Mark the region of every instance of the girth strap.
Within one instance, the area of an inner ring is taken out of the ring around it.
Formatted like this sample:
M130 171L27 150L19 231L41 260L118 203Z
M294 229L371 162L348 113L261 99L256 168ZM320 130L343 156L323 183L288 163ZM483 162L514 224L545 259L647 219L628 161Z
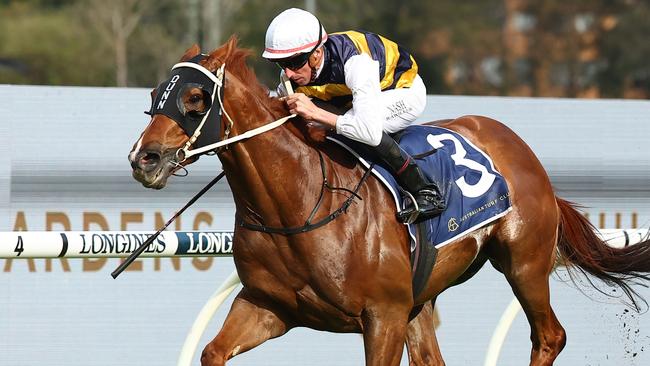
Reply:
M424 289L427 282L432 272L437 257L438 249L428 241L425 225L428 225L428 220L417 224L415 224L416 236L416 241L417 239L415 250L411 252L412 280L412 289L414 299L417 298Z

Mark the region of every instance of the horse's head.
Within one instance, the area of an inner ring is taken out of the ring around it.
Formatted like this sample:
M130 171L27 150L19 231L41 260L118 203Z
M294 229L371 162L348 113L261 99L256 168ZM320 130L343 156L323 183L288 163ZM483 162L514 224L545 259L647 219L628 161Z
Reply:
M151 117L150 122L134 145L129 155L133 177L146 187L160 189L166 185L168 177L184 166L194 161L198 158L183 156L190 146L194 148L204 146L217 141L221 138L222 122L220 116L220 96L215 95L223 90L218 86L223 80L223 72L220 68L236 48L236 39L232 38L224 46L207 55L201 55L199 46L195 45L186 51L179 64L175 65L169 79L163 82L151 92L152 104L149 113Z

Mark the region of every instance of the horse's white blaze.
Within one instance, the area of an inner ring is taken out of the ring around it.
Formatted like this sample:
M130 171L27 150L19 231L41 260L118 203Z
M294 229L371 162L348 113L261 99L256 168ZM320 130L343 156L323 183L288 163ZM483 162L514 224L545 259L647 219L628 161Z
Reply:
M135 161L135 158L139 152L142 146L142 144L143 136L141 135L137 142L135 147L133 150L129 155L129 160L131 161Z

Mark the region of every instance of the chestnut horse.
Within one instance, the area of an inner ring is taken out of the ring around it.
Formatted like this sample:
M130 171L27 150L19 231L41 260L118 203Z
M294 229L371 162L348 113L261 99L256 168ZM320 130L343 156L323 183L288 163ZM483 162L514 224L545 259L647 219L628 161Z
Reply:
M303 326L327 332L362 332L367 365L399 365L405 341L412 365L443 365L432 322L432 304L443 290L469 279L488 260L506 276L530 323L532 347L530 366L553 365L567 338L550 305L549 276L558 260L620 288L634 301L635 294L628 281L647 278L644 273L650 271L650 241L621 249L609 248L595 233L591 224L569 203L555 196L546 172L530 148L515 133L501 123L485 117L467 116L438 124L463 135L489 155L508 183L512 210L503 217L440 249L432 272L418 298L413 297L407 228L396 219L395 202L381 182L372 176L363 180L365 168L340 147L313 139L305 120L296 117L279 127L217 150L234 198L236 213L233 256L243 287L238 294L220 331L204 350L200 361L206 366L223 365L229 359L295 327ZM225 65L225 82L218 100L193 84L177 97L180 110L204 116L211 107L222 110L220 139L237 136L289 114L283 102L270 96L245 63L248 52L238 48L233 40L201 59L197 45L189 49L180 61L195 60L212 74ZM162 188L181 162L186 165L197 157L182 161L177 153L190 139L176 121L164 114L155 114L129 154L134 177L146 187ZM321 220L341 208L349 197L355 197L344 213L326 224L309 231L289 234L251 230L240 223L279 228L301 227L308 219ZM356 195L326 187L339 187L353 190L359 185Z

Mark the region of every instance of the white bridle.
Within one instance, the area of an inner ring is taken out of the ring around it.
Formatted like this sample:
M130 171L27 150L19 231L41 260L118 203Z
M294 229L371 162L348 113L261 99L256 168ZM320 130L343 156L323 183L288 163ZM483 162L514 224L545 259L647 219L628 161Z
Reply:
M181 149L176 152L177 163L180 163L190 157L210 152L220 147L228 145L263 133L278 127L290 119L296 116L295 113L231 138L228 138L234 122L225 109L221 97L221 90L223 87L223 83L225 72L225 62L214 74L204 67L198 64L190 62L182 62L173 66L172 70L181 67L186 67L193 68L201 72L212 80L214 84L210 109L214 104L215 94L218 99L220 109L219 113L227 118L228 124L224 132L224 140L198 148L190 150L191 145L195 142L201 133L201 130L205 123L209 115L207 110L194 133ZM288 80L284 80L288 92L292 92L292 88Z

